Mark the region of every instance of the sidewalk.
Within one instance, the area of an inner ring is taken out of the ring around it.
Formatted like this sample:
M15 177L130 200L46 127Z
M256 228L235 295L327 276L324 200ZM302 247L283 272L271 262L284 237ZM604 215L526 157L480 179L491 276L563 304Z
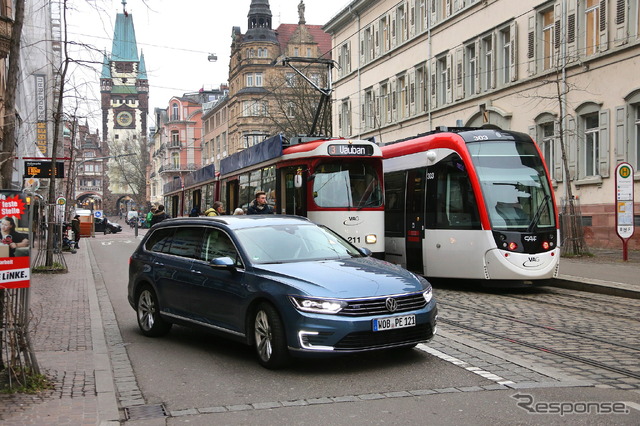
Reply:
M566 258L561 259L558 279L554 280L553 285L559 287L632 298L640 298L640 251L628 251L628 261L623 261L622 249L590 249L594 257Z
M40 425L44 424L97 425L120 425L120 414L117 403L112 370L105 341L102 315L98 303L95 283L90 261L90 244L86 240L76 254L64 253L69 270L68 274L33 274L31 284L31 309L34 320L31 337L41 371L54 379L54 389L38 395L0 395L0 423L4 425ZM594 257L561 259L559 279L553 281L553 285L611 294L622 292L625 297L640 297L640 252L629 252L629 262L622 262L622 250L593 250Z
M32 324L30 334L37 360L42 373L54 379L54 389L35 395L0 395L0 423L4 425L58 425L65 424L74 425L119 424L119 413L116 400L111 368L90 261L88 240L83 243L76 254L64 253L69 272L65 274L32 274L30 291Z

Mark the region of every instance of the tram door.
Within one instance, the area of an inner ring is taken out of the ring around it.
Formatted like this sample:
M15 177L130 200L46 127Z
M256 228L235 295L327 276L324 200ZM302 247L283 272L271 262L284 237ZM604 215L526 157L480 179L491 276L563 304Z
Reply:
M238 204L239 184L238 180L232 180L227 182L226 189L226 196L227 204L226 206L229 212L233 212L237 207L243 207Z
M282 213L289 215L295 215L307 217L306 189L307 183L306 173L301 173L301 186L296 189L295 182L295 177L298 172L298 166L282 168L280 172L281 179L282 191L284 194L284 199L281 205Z
M407 171L407 178L406 207L406 227L405 232L407 269L424 275L423 250L423 244L425 224L425 168Z

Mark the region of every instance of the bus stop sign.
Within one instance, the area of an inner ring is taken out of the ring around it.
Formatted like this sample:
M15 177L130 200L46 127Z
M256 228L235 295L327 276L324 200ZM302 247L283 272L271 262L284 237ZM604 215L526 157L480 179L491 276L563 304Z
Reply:
M623 259L627 261L627 243L634 233L634 185L633 178L634 174L633 167L627 163L620 163L616 168L615 176L616 188L616 229L617 235L623 240Z

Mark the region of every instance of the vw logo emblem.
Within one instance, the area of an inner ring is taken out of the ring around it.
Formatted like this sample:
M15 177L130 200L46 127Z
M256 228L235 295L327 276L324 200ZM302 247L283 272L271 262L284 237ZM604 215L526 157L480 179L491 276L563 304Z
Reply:
M397 302L395 299L391 298L387 298L385 302L385 306L388 311L390 312L394 312L396 311L398 307Z

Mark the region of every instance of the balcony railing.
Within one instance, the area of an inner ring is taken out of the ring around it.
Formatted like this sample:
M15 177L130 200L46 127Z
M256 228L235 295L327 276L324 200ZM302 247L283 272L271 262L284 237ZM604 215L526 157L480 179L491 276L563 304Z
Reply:
M14 22L10 17L6 16L0 16L0 58L6 58L9 54L12 37L12 30Z

